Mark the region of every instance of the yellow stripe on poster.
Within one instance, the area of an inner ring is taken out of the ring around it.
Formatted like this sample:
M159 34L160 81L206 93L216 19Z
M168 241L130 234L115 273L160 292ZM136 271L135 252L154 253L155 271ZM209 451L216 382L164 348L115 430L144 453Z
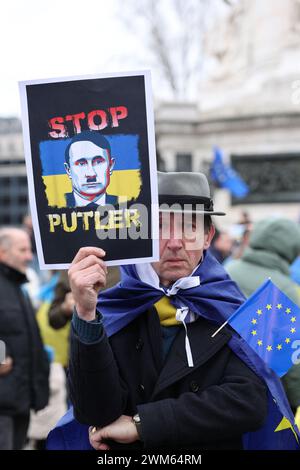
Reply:
M121 170L113 172L107 192L107 194L118 196L123 201L135 199L139 196L141 188L141 178L139 170ZM44 176L43 181L46 187L45 191L49 206L61 208L66 207L66 200L65 193L72 193L72 186L71 181L67 175L58 175Z
M65 194L72 192L72 186L71 181L67 175L52 175L50 176L44 176L43 181L46 187L45 191L49 206L55 206L59 208L66 207L66 201Z
M123 201L135 199L139 196L142 184L139 170L120 170L112 172L111 180L107 192L108 194L115 195L122 198Z

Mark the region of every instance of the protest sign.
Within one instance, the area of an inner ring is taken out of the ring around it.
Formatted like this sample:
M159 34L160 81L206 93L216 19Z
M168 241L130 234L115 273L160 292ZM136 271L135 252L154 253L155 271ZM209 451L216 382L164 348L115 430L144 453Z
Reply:
M150 71L29 81L20 82L20 89L22 109L22 120L30 205L40 267L46 269L67 269L79 248L83 246L97 246L105 249L107 265L129 264L139 262L150 262L158 259L158 217L156 159Z

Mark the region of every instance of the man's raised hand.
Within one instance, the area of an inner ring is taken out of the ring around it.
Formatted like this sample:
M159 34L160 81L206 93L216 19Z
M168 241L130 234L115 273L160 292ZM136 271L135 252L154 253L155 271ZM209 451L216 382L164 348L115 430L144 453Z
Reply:
M106 255L105 251L100 248L94 247L84 247L79 250L74 259L68 272L71 289L74 297L76 309L79 317L87 321L95 320L96 312L97 297L100 289L105 287L106 284L107 268L102 258Z

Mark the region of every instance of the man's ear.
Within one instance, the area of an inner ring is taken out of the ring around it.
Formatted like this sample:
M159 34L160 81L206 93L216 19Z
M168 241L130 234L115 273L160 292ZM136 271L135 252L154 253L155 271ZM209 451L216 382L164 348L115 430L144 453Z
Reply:
M65 170L71 180L71 178L70 169L68 164L66 163L64 163Z
M207 250L210 246L212 240L215 234L215 229L214 225L212 225L207 233L205 233L204 238L204 249Z
M115 160L112 156L110 159L110 175L111 175L115 164Z

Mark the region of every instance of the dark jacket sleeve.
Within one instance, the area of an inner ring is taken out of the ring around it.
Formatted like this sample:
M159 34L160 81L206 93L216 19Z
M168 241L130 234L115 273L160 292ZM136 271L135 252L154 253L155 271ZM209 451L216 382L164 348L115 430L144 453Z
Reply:
M211 386L204 390L196 393L190 392L183 393L178 399L166 399L137 406L141 421L141 433L145 447L196 445L200 442L205 443L228 440L240 436L246 432L256 430L263 424L267 414L267 397L266 388L257 376L237 357L232 352L222 380L218 385Z
M80 422L84 424L93 425L102 427L114 421L123 414L126 407L128 392L121 379L119 373L109 342L104 330L99 340L89 344L81 342L75 332L72 325L71 332L71 350L68 381L70 394L74 409L75 418Z

